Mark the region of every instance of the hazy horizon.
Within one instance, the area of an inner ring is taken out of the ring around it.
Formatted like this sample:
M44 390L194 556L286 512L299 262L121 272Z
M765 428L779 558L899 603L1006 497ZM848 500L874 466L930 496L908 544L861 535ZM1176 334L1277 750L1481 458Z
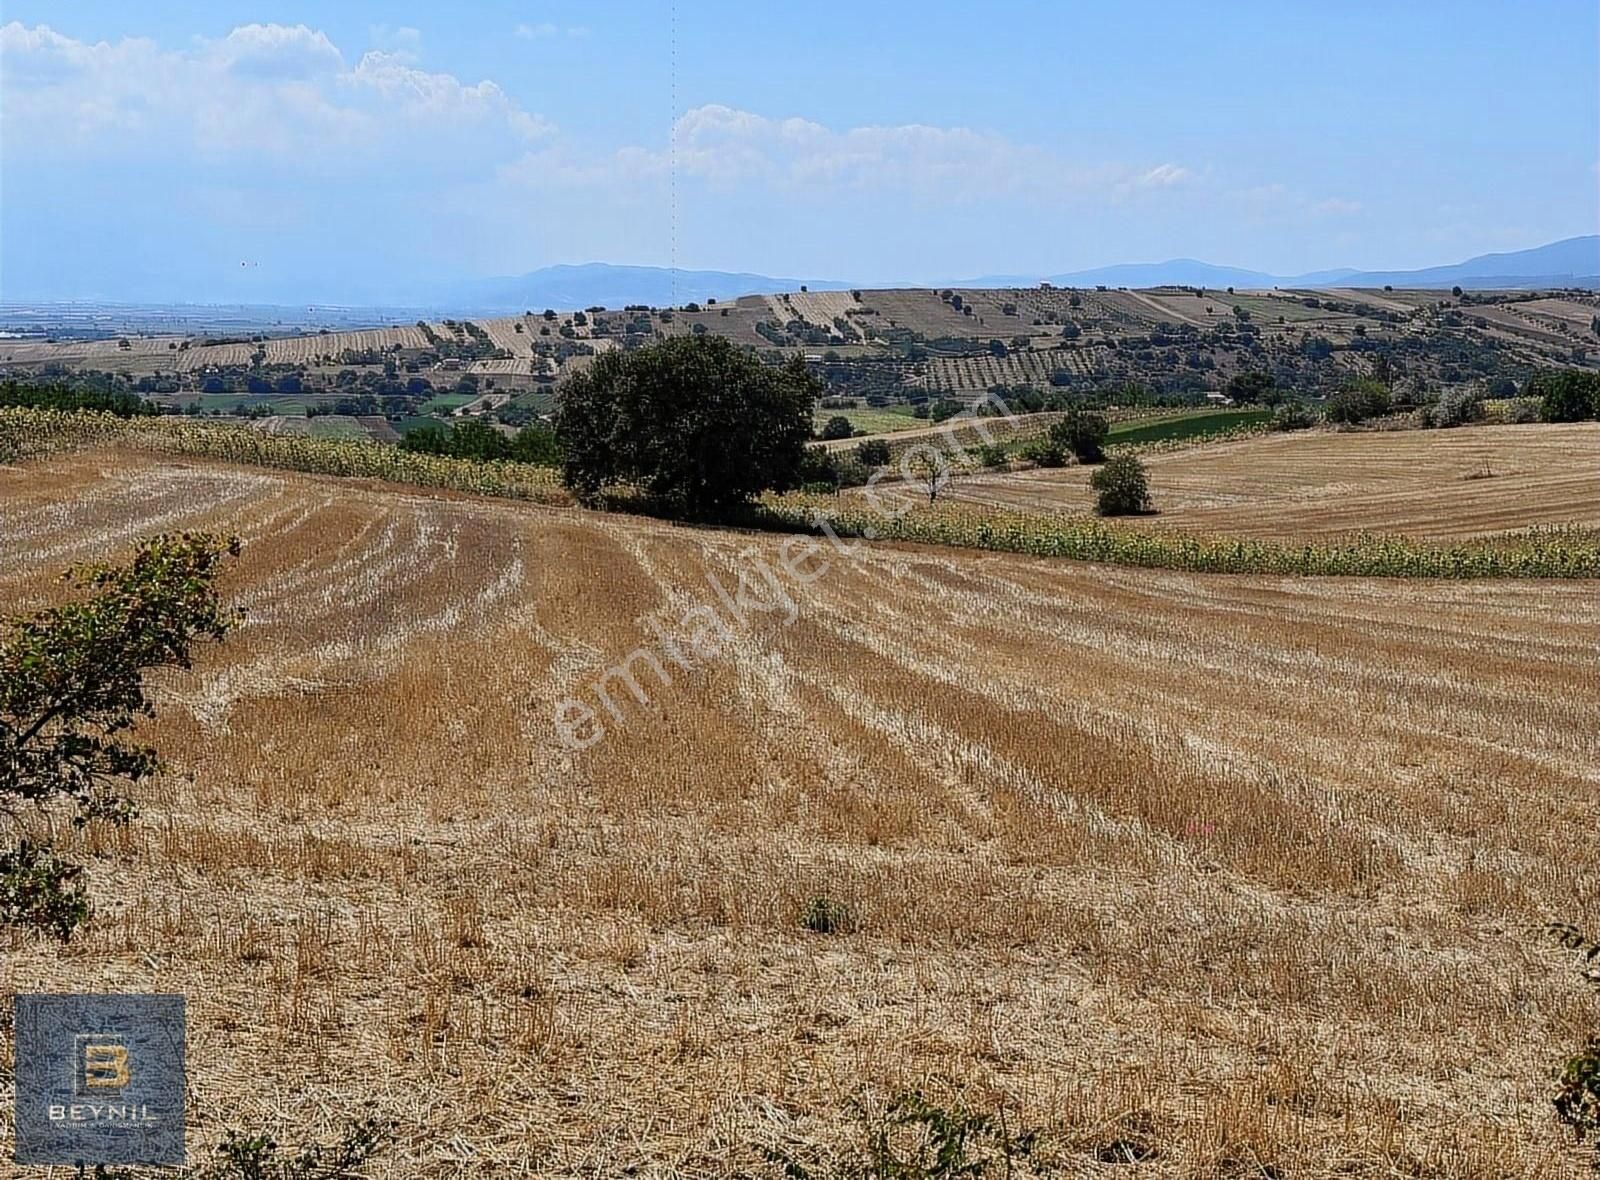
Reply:
M858 282L923 282L970 275L1049 274L1182 257L1285 276L1336 268L1399 271L1595 233L1599 170L1595 7L1563 0L1513 22L1494 4L1423 4L1392 12L1358 4L1332 13L1244 3L1219 11L1153 4L1104 10L997 3L976 21L969 6L888 6L774 30L769 16L734 5L479 4L443 11L426 4L219 3L198 14L186 5L49 4L12 0L0 42L0 297L210 302L401 302L422 286L594 261Z

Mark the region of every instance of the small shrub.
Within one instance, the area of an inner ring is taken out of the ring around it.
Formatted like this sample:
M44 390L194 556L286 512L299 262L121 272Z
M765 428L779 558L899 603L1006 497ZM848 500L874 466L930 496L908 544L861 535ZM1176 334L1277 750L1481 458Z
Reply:
M1303 405L1295 403L1286 403L1277 408L1271 421L1271 428L1275 431L1294 431L1312 428L1316 423L1317 417L1310 409Z
M854 915L845 903L834 900L824 895L813 898L806 908L802 917L802 926L813 933L828 935L848 933L855 929Z
M865 1146L847 1155L802 1160L781 1150L767 1149L768 1160L781 1166L785 1180L981 1180L986 1177L1016 1177L1018 1166L1026 1166L1038 1147L1039 1133L1033 1129L1011 1134L1003 1114L977 1113L958 1105L946 1108L932 1102L919 1092L911 1091L895 1097L881 1113L873 1116L860 1101L854 1104L864 1132Z
M1482 392L1472 387L1461 386L1445 390L1440 396L1437 402L1427 408L1426 425L1437 428L1450 428L1482 420L1484 416Z
M861 443L856 450L857 459L866 467L880 467L886 465L890 462L890 449L887 441L879 439Z
M854 433L854 428L848 417L841 415L834 415L829 418L820 432L819 437L825 440L832 440L849 439Z
M1006 451L1001 445L987 444L978 449L976 453L976 461L980 467L993 468L1004 466L1008 463L1008 456Z
M1097 413L1073 410L1064 419L1052 426L1049 433L1050 441L1073 454L1080 463L1089 464L1103 461L1105 441L1109 432L1109 425L1105 417Z
M1118 516L1148 514L1153 510L1149 498L1148 481L1144 465L1133 455L1118 455L1096 470L1091 478L1091 486L1098 493L1096 511L1100 516Z
M1049 468L1059 468L1066 465L1067 453L1064 447L1051 438L1047 437L1033 443L1024 450L1023 456L1040 467Z
M134 813L133 801L122 789L139 785L159 769L155 750L126 740L137 719L155 713L144 677L157 669L192 667L192 649L204 641L221 641L238 615L222 606L213 584L225 559L239 555L239 540L199 533L166 534L142 542L128 565L86 565L69 575L87 594L80 600L0 623L0 817L17 824L24 809L37 812L49 822L65 818L81 829L94 819L125 825ZM43 930L64 940L89 914L77 867L58 860L48 846L22 841L10 852L0 847L0 924Z
M1559 1120L1571 1128L1579 1141L1592 1138L1594 1143L1593 1170L1600 1174L1600 1031L1589 1035L1581 1049L1564 1063L1557 1076L1559 1089L1552 1100ZM1600 993L1600 944L1569 923L1550 923L1544 928L1563 945L1582 955L1584 979Z

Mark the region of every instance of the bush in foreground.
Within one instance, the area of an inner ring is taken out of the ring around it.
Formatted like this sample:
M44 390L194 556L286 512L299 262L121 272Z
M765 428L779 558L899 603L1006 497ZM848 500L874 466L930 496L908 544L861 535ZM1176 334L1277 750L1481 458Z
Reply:
M596 503L607 489L623 483L640 487L669 512L703 519L738 507L763 490L785 490L799 485L806 443L811 438L812 408L823 390L798 358L781 368L769 366L721 336L678 337L628 352L609 351L563 385L556 433L564 451L563 478L582 502Z
M1097 493L1096 513L1102 516L1122 516L1147 514L1153 511L1150 501L1147 474L1144 466L1135 456L1123 454L1113 458L1096 470L1091 478L1091 486Z
M148 671L165 667L188 668L195 644L223 639L235 616L221 606L214 584L224 559L239 554L238 540L196 533L168 534L143 542L128 565L94 565L75 571L76 584L89 593L81 600L9 622L0 638L0 815L20 826L24 815L67 816L79 828L96 819L122 825L134 814L125 790L154 774L158 766L154 750L125 740L136 720L155 713L143 679ZM65 940L89 914L78 867L59 858L50 845L23 840L13 850L0 850L0 923L47 932Z

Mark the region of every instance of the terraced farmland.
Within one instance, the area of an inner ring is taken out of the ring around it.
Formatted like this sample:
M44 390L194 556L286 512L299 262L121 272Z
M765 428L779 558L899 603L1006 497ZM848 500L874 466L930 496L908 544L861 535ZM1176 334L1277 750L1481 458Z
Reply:
M764 1149L855 1139L848 1101L913 1086L1008 1110L1061 1175L1098 1175L1120 1146L1138 1148L1143 1177L1266 1174L1301 1177L1573 1175L1578 1161L1548 1114L1549 1071L1590 1008L1566 960L1525 932L1533 922L1600 909L1600 863L1589 802L1600 778L1600 700L1591 690L1600 598L1593 583L1449 583L1197 576L906 548L823 549L804 582L782 572L781 539L115 451L87 451L0 471L0 596L22 609L53 600L66 562L117 554L137 535L184 526L237 530L247 547L225 590L249 610L246 624L189 672L161 679L159 717L142 728L171 761L126 837L68 834L90 866L98 914L78 943L0 942L0 991L81 990L89 960L99 984L189 994L191 1152L237 1122L279 1118L311 1137L368 1103L402 1126L386 1177L759 1173ZM633 663L646 703L613 682L619 717L596 699L596 679L696 605L726 618L714 657ZM759 560L779 573L778 609L731 616L706 578L731 586ZM607 732L581 751L562 741L555 711L564 699L592 706ZM1337 468L1339 437L1272 440ZM805 925L820 898L840 917L824 934Z

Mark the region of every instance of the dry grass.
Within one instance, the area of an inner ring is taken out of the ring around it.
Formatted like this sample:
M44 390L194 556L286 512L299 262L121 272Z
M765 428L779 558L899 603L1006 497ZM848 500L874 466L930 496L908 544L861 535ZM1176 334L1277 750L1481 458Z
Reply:
M173 763L126 834L88 833L98 917L73 945L0 942L0 990L178 989L190 998L191 1149L242 1123L324 1135L363 1102L400 1119L403 1143L386 1176L723 1175L760 1168L760 1144L843 1140L848 1096L922 1083L1046 1126L1063 1175L1557 1177L1578 1167L1548 1113L1548 1070L1593 1013L1569 966L1524 927L1600 911L1592 800L1600 774L1600 707L1592 677L1600 598L1590 583L1433 583L1210 577L877 547L795 591L797 621L761 614L733 632L733 656L677 678L600 743L576 755L556 741L552 708L647 638L640 616L718 603L705 572L730 580L751 548L774 564L779 539L131 454L92 451L0 473L0 599L29 607L52 597L64 562L113 553L144 532L193 524L241 532L246 554L227 586L251 621L189 674L162 680L162 714L146 731ZM848 933L809 934L800 917L819 895L846 906ZM1110 1142L1135 1136L1158 1152L1136 1171L1094 1162Z
M1481 426L1439 431L1351 432L1315 431L1273 435L1146 456L1153 499L1161 513L1146 523L1216 534L1300 541L1368 531L1432 539L1467 538L1537 525L1572 524L1600 527L1600 424L1579 423L1567 425ZM943 495L950 501L1034 511L1090 512L1094 501L1085 468L1069 468L958 478Z

